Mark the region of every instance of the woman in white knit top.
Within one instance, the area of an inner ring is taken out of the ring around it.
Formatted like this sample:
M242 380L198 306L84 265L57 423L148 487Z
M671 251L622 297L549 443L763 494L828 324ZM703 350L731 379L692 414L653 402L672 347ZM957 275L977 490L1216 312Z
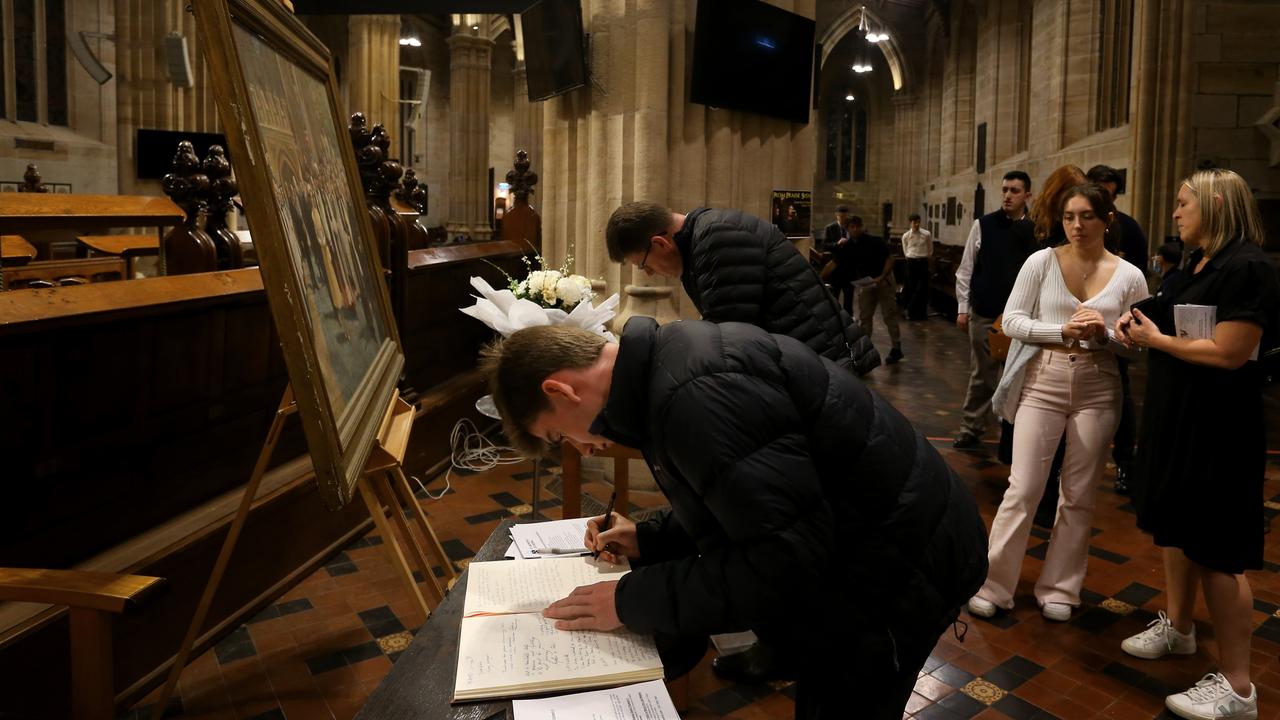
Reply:
M1068 244L1036 252L1023 264L1003 314L1003 329L1014 341L992 404L998 415L1014 423L1013 456L1009 485L990 531L988 580L968 605L972 614L990 618L999 608L1011 609L1034 511L1044 491L1052 458L1065 429L1067 438L1057 515L1035 596L1045 618L1065 622L1080 603L1094 503L1094 489L1101 476L1106 451L1119 419L1120 383L1114 351L1125 349L1109 335L1117 317L1149 294L1141 271L1105 249L1106 230L1114 218L1114 207L1107 191L1095 185L1080 185L1066 193L1062 221Z

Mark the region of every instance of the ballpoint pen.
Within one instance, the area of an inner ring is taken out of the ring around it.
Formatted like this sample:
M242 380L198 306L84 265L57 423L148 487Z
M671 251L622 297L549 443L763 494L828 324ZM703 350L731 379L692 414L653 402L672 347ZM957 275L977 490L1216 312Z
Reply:
M603 523L598 534L602 534L610 528L612 512L616 501L616 490L611 496L610 500L604 514L604 519ZM601 550L597 550L592 553L592 559L597 559Z
M585 548L535 548L530 551L534 554L545 555L558 555L581 554L587 554L589 551Z

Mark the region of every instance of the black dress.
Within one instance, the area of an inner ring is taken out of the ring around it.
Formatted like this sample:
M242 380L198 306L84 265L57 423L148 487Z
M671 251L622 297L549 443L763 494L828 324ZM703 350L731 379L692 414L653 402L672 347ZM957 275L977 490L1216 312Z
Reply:
M1265 433L1262 395L1263 375L1257 362L1250 361L1237 370L1224 370L1189 363L1153 349L1149 355L1149 369L1134 489L1139 528L1153 535L1156 546L1180 548L1191 561L1211 569L1234 574L1263 567L1263 485L1265 469ZM1190 274L1148 314L1165 334L1174 335L1173 305L1188 304L1217 306L1216 321L1248 321L1263 327L1263 348L1274 346L1280 293L1275 269L1259 247L1241 240L1231 241L1196 274ZM1193 269L1203 256L1198 250L1189 261Z

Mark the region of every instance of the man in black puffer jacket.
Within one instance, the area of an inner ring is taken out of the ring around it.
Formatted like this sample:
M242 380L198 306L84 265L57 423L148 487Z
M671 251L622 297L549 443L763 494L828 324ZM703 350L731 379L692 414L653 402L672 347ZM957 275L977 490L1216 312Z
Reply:
M812 267L774 225L742 211L698 208L684 216L652 202L631 202L620 207L611 215L606 228L606 243L610 258L617 263L627 262L651 275L678 278L704 320L715 322L744 322L799 340L818 353L863 376L880 364L880 358L868 337L835 300Z
M692 638L750 629L781 655L798 676L797 718L900 718L920 670L941 634L986 576L986 532L971 495L934 449L895 409L850 374L791 338L739 323L678 322L659 327L651 318L632 318L617 345L576 327L541 327L522 330L486 353L485 370L509 438L530 453L546 452L548 444L571 442L586 455L612 442L640 449L672 508L668 515L635 525L615 513L609 531L597 531L604 518L591 519L586 542L609 560L626 555L635 569L620 580L581 588L544 611L564 629L611 630L621 626L662 637Z

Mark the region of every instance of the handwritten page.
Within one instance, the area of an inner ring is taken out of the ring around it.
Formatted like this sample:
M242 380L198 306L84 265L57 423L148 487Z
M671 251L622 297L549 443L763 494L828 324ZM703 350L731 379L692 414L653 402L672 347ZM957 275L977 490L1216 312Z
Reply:
M550 557L535 563L497 561L472 563L469 567L469 576L464 607L464 616L480 613L539 612L555 601L564 597L577 587L609 580L617 580L630 569L628 564L611 564L580 556Z
M534 700L517 700L512 703L514 720L678 720L679 716L663 681L656 680L608 690L588 692Z
M554 627L554 621L536 613L468 617L459 642L459 658L454 696L461 700L478 691L483 692L499 688L504 695L528 694L553 689L566 682L576 682L588 676L619 676L622 681L656 670L660 677L662 667L652 638L621 630L612 632L560 631Z
M573 518L571 519L513 525L509 531L522 558L531 559L547 557L532 552L536 549L556 548L567 549L581 549L584 553L588 551L584 544L588 518Z
M553 620L542 618L541 610L581 586L619 578L629 571L629 565L613 565L576 556L545 559L541 562L476 562L469 565L455 681L454 701L518 696L563 690L606 686L662 678L662 664L652 638L621 629L611 632L556 630Z

